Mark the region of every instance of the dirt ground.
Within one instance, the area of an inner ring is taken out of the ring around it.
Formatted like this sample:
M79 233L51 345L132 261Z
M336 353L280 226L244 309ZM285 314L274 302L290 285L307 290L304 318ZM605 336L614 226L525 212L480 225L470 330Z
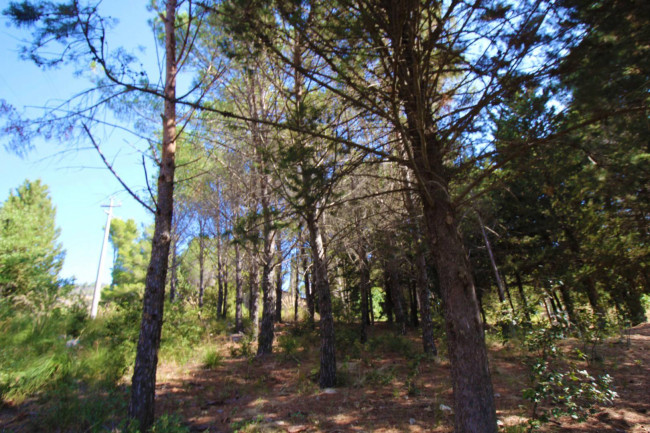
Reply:
M383 353L375 358L362 357L363 361L343 361L338 365L345 384L334 389L320 390L312 380L319 359L287 359L280 354L264 359L225 359L223 365L212 370L206 370L197 365L187 365L181 369L166 365L160 370L157 394L159 407L168 412L179 411L194 432L238 432L376 432L381 433L404 432L449 432L453 431L452 393L449 376L449 365L443 360L421 362L418 366L398 354ZM569 418L547 424L542 431L555 432L575 432L650 433L650 322L631 329L625 336L608 340L596 347L599 360L588 367L592 374L608 373L613 376L613 387L619 395L612 406L598 408L597 413L586 422L576 423ZM493 343L490 348L491 367L499 421L504 431L525 431L527 417L530 413L529 403L522 399L522 389L529 386L528 368L515 347ZM566 345L580 345L577 341Z
M298 433L373 432L382 433L405 432L453 432L452 393L449 376L449 365L444 359L430 360L407 359L400 353L387 350L362 353L360 358L340 355L338 368L342 386L324 390L319 389L314 379L318 368L318 351L300 352L287 356L280 351L263 359L235 357L229 353L240 345L225 338L215 343L224 356L220 365L209 370L196 363L177 365L166 363L159 367L157 387L157 413L177 413L192 432L275 432ZM579 423L566 419L545 424L543 432L573 432L650 433L650 322L628 330L624 336L607 340L596 347L599 360L588 367L592 374L609 373L613 378L613 388L619 394L613 405L599 408L587 422ZM530 406L522 397L522 390L530 385L527 365L515 343L490 343L489 349L497 412L502 432L525 432ZM5 407L0 412L0 432L35 432L29 419L38 413L38 407L26 402L29 407ZM582 343L575 341L565 343L563 349L569 351ZM418 335L412 330L408 337L417 345ZM279 325L278 335L288 332L288 326ZM381 335L387 329L375 328L372 332Z

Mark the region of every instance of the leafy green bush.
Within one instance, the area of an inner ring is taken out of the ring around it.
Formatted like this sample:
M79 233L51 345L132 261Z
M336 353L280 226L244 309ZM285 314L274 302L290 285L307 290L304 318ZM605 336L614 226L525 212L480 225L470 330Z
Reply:
M529 351L533 354L530 364L530 378L531 386L523 391L523 396L532 403L529 431L536 429L553 418L568 416L579 421L583 421L591 414L595 412L594 405L599 404L611 403L617 395L614 391L610 389L612 378L606 374L597 378L590 375L585 369L581 369L573 364L563 365L559 360L561 353L557 345L559 339L564 338L567 330L566 326L560 324L548 328L540 327L530 330L526 341ZM584 361L584 354L580 353Z

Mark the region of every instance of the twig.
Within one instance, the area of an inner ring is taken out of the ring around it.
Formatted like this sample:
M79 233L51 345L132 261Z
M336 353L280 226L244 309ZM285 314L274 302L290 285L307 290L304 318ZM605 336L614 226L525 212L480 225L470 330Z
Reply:
M101 158L105 165L118 181L133 198L139 203L151 212L155 214L155 211L135 194L126 184L116 172L110 163L106 159L95 140L86 124L82 123L84 129Z

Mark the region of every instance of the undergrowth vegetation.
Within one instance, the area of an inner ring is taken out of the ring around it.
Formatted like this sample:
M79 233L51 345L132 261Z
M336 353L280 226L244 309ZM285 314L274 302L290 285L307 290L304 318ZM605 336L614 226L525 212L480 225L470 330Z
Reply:
M127 384L132 368L140 318L139 303L132 303L113 303L106 306L97 320L90 320L84 307L78 304L56 305L35 321L31 311L16 309L5 303L0 304L0 395L3 405L38 404L38 416L31 421L45 431L136 431L124 425L128 392ZM186 363L205 339L207 332L223 332L216 320L200 319L196 310L179 303L166 306L167 313L159 357L165 362ZM153 431L176 432L180 426L176 418L162 417ZM204 359L206 367L213 368L221 363L221 354L207 351Z
M38 408L36 417L29 421L38 428L50 431L127 432L133 433L138 430L124 423L129 392L128 386L138 334L139 304L114 302L104 306L98 319L90 321L84 308L77 304L57 305L34 321L30 311L15 309L6 304L0 305L0 395L5 406L33 405ZM528 366L528 385L521 390L526 407L522 409L528 421L522 430L532 431L553 419L565 416L584 421L600 405L611 403L616 397L611 376L591 374L590 367L602 366L602 358L598 356L606 338L615 337L624 340L623 324L612 320L587 322L580 328L565 321L524 323L506 318L512 325L488 327L487 336L491 346L511 347L514 356ZM396 327L382 324L372 328L366 343L361 343L358 325L338 323L336 337L336 349L339 362L337 386L358 389L384 388L396 397L400 395L416 398L422 394L430 380L421 374L423 366L445 362L445 341L438 333L439 357L423 355L416 331L401 336ZM191 362L208 370L220 369L232 360L245 359L249 367L255 360L255 342L250 334L244 334L231 344L224 344L233 326L228 320L211 316L209 308L199 309L189 304L179 302L167 305L160 352L160 362L180 366ZM306 321L279 327L275 353L279 361L293 365L298 371L295 393L309 395L317 393L319 330ZM161 413L153 431L164 433L189 431L179 415ZM256 423L233 421L233 430L247 431ZM569 338L573 339L570 351L565 344Z

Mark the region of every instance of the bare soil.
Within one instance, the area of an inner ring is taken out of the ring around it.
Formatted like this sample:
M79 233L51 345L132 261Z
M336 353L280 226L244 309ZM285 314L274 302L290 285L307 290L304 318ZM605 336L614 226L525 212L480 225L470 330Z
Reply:
M300 354L294 358L278 354L262 359L225 359L223 365L215 369L205 370L199 365L187 365L182 368L162 366L157 393L159 407L166 412L179 411L193 431L228 432L240 430L250 432L376 432L381 433L404 432L453 432L452 392L449 375L449 365L444 359L424 360L415 368L414 362L398 353L382 352L378 353L362 353L361 360L341 361L338 367L343 377L342 386L327 390L318 389L313 377L318 365L318 353ZM631 329L623 337L608 339L594 348L599 361L584 366L593 374L610 373L618 397L612 406L597 408L597 413L586 422L576 423L569 418L547 424L542 431L555 432L611 432L650 433L650 322ZM490 345L490 358L498 416L503 430L524 431L530 411L529 403L522 398L522 390L530 385L528 368L518 347L511 343ZM562 347L567 352L583 343L571 340ZM408 335L417 344L417 333ZM378 333L391 331L376 329Z

